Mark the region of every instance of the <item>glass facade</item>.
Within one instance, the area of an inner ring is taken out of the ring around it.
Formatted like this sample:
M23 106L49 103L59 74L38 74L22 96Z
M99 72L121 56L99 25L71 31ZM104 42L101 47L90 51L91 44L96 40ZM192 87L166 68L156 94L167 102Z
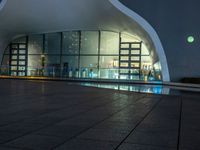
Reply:
M134 36L125 34L108 31L70 31L66 32L29 35L29 36L20 38L15 40L6 48L1 65L1 75L28 76L41 76L50 77L73 78L83 78L119 79L144 80L161 80L161 68L158 67L158 63L154 65L149 51L139 38ZM20 71L20 69L26 71L24 72ZM17 70L15 73L11 70Z

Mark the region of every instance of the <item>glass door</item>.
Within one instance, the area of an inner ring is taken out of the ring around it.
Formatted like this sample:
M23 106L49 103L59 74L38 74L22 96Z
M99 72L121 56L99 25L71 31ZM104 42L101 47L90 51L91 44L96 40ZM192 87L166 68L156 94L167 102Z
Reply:
M10 75L15 76L26 76L27 74L27 44L25 43L11 43L10 46Z
M119 78L122 79L128 79L139 80L140 78L141 59L141 50L142 42L120 42L119 60Z

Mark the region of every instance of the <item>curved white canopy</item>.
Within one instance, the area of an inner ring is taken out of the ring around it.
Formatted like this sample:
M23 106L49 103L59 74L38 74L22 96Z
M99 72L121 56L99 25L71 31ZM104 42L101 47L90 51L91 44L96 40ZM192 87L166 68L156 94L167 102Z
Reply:
M152 40L153 36L149 35L149 33L141 24L134 20L133 16L126 14L127 10L125 10L125 5L123 9L118 5L121 4L118 0L59 0L7 0L9 1L3 0L2 3L4 2L5 6L0 9L0 54L2 55L3 51L8 43L17 36L30 34L41 33L56 32L60 31L81 30L108 30L120 32L125 32L139 36L148 48L148 49L152 51L154 61L158 60L156 48L155 40ZM167 70L168 77L163 80L169 80L168 68ZM167 68L164 65L164 69Z

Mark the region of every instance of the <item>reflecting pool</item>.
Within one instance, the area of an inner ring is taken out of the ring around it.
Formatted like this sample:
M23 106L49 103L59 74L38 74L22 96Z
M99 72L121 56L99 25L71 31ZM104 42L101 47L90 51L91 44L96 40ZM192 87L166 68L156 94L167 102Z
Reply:
M116 90L129 91L145 93L159 94L163 94L167 95L170 94L170 89L169 87L165 87L162 85L153 85L137 84L126 85L122 84L110 84L94 83L81 83L81 85L88 86L96 87L101 88L115 89Z

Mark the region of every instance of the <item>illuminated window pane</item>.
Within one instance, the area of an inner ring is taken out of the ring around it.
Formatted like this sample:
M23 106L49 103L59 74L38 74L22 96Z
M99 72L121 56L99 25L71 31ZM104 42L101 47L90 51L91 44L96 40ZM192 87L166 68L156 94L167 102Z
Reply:
M18 61L19 65L25 65L25 61L19 61L19 63Z
M102 31L101 34L101 43L100 54L119 54L119 33L109 32Z
M22 37L18 38L12 41L12 43L26 43L26 37Z
M10 46L8 46L5 51L4 53L6 54L10 54Z
M80 53L83 54L98 54L98 36L99 38L98 34L99 36L98 32L89 31L87 32L81 32L81 49Z
M43 35L31 35L33 36L29 36L28 50L28 54L42 54L43 48Z
M119 57L117 56L101 56L100 59L100 78L118 79L116 78L118 78L118 71Z
M28 67L33 68L35 69L43 67L42 66L42 60L40 55L29 55L28 58Z
M63 54L79 54L79 33L77 32L63 32Z
M4 55L3 57L2 66L8 66L9 64L9 55Z
M62 59L62 75L65 77L70 77L68 78L75 77L79 77L78 61L78 56L63 56Z
M98 57L96 56L81 56L80 59L80 74L82 78L97 78L98 76Z
M49 34L46 34L45 37L45 53L50 54L60 54L61 46L61 33L53 33Z
M101 56L100 59L100 65L99 63L100 67L101 68L118 68L119 58L118 56Z

